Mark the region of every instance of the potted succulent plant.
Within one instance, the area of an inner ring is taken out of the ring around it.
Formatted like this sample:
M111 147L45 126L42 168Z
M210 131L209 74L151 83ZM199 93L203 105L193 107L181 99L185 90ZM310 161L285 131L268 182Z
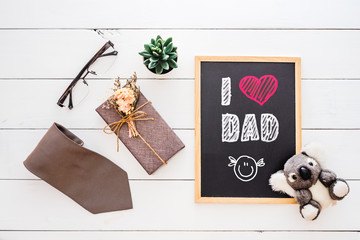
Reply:
M149 70L157 74L164 74L169 72L173 69L178 67L177 62L177 47L173 46L172 37L169 37L165 42L159 34L156 39L151 39L150 44L144 44L144 51L138 53L143 56L144 64Z

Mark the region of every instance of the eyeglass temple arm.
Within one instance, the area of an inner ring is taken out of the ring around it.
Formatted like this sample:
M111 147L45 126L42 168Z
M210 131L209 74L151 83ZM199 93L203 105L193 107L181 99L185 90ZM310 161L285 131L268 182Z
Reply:
M101 57L110 56L116 55L119 53L116 51L112 51L112 52L104 54L103 54L100 56L99 55L99 59Z

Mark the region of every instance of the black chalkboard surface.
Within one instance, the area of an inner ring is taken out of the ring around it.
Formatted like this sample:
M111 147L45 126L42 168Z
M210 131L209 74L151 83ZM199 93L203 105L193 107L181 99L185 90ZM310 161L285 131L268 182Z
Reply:
M271 174L281 169L288 158L300 151L301 141L300 94L300 58L268 57L195 57L196 79L195 83L196 95L196 129L195 133L196 141L196 193L196 202L228 202L251 203L295 203L295 201L287 196L272 191L268 182Z

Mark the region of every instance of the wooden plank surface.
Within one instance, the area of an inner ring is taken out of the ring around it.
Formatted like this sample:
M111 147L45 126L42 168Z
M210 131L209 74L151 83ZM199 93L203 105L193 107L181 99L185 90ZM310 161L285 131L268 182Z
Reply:
M89 80L89 94L81 104L72 110L58 107L56 103L71 80L0 80L0 86L2 93L0 97L0 128L47 128L55 121L60 123L69 128L104 128L104 122L94 110L109 96L112 80ZM360 112L353 109L360 109L360 103L357 95L360 88L360 81L346 80L307 80L302 82L302 128L360 128ZM155 107L172 128L194 128L194 80L169 80L159 79L139 81L142 91L146 97L152 101ZM30 102L31 107L23 107L26 102ZM15 93L17 101L11 100Z
M349 196L334 207L323 210L317 221L309 222L301 218L297 204L198 204L194 203L194 181L130 181L134 209L94 215L78 206L70 199L41 180L12 180L10 181L0 181L0 189L5 192L0 199L0 210L2 214L0 220L0 229L19 230L188 230L217 230L221 231L238 230L248 230L252 231L267 230L308 230L355 231L360 228L360 216L356 213L360 212L360 181L348 181L352 192Z
M119 54L114 64L108 72L99 76L112 78L118 76L129 77L135 70L140 78L194 78L194 56L268 56L301 57L302 63L302 78L337 79L360 78L360 69L358 65L358 57L360 53L360 31L343 30L339 31L293 30L286 31L282 30L180 30L112 30L104 31L102 37L92 30L1 30L0 51L2 55L0 62L0 78L74 78L78 72L107 39L112 40ZM143 45L159 34L165 38L172 36L174 45L178 47L179 56L178 61L179 68L163 76L156 76L143 66L141 56L137 53L143 50ZM16 48L9 47L9 43Z
M282 239L301 240L305 239L328 240L336 240L340 239L353 240L359 240L359 233L355 232L242 232L244 231L237 232L199 231L183 232L185 231L114 231L111 232L107 231L92 231L88 232L74 231L53 231L49 232L37 231L25 231L17 232L12 231L10 232L0 232L0 238L5 239L20 240L24 239L31 240L46 240L50 239L55 240L67 240L72 238L80 240L96 240L100 239L109 240L116 240L120 239L133 240L137 239L158 240L166 240L170 239L174 240L189 239L195 238L201 240L217 240L221 238L231 240L245 239L248 240L275 240Z
M0 199L0 239L175 239L350 239L360 239L360 220L359 215L360 185L359 160L357 146L360 135L360 104L357 98L360 81L359 54L360 29L359 0L328 0L291 2L284 0L267 0L183 1L171 2L163 0L152 3L142 0L124 2L112 0L47 1L43 0L13 0L0 3L0 188L2 192ZM301 220L297 205L194 204L194 59L196 55L239 56L271 56L302 57L302 143L317 140L324 143L328 158L328 167L349 181L351 189L350 195L336 206L325 210L314 223ZM129 174L135 209L97 215L89 214L71 200L31 174L23 167L22 163L54 120L68 127L85 141L85 146L104 155L126 170ZM111 86L110 79L119 75L122 79L137 71L143 92L186 145L166 166L161 168L152 176L148 175L121 143L120 153L116 153L115 137L101 133L104 123L94 110L106 97L106 92ZM107 39L113 41L120 55L108 72L90 80L90 94L82 105L72 111L56 107L56 101L69 82ZM179 49L179 68L164 76L155 76L144 67L138 53L144 44L157 35L172 36ZM163 16L172 16L166 21Z
M111 0L95 1L80 0L75 2L70 0L57 1L35 0L30 2L25 0L11 0L3 3L0 9L0 28L7 28L356 28L360 27L356 6L356 0L330 1L323 0L319 1L304 0L299 2L289 2L285 0L268 1L264 0L242 1L231 0L217 1L195 1L187 0L172 2L160 0L150 4L146 0L128 1L124 4L120 1ZM186 14L184 18L181 13Z
M185 144L185 148L174 156L167 165L162 167L152 175L148 175L138 163L122 143L120 143L120 153L116 152L116 143L115 136L110 136L105 134L100 130L73 130L73 132L85 142L85 147L95 151L103 155L127 171L130 179L150 179L148 180L160 179L194 180L194 158L195 154L194 143L194 130L175 130L175 132ZM327 168L331 169L336 172L339 177L350 179L360 179L360 175L358 170L360 167L360 160L357 154L357 149L352 146L352 142L357 142L360 137L360 131L342 130L303 130L302 135L304 144L314 141L322 142L326 153ZM0 179L38 179L24 167L22 163L35 147L45 133L45 130L0 130L0 151L3 155L0 159Z

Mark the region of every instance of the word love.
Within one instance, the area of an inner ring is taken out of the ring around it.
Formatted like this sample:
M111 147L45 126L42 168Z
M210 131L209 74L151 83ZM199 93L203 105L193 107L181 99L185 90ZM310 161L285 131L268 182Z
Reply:
M245 115L242 127L241 136L240 135L240 123L239 119L237 115L227 113L222 115L222 142L237 142L240 136L241 142L252 141L257 141L261 138L262 142L270 142L275 141L279 134L279 123L277 119L274 115L269 113L265 113L261 114L261 133L259 137L259 134L255 114L245 114Z

